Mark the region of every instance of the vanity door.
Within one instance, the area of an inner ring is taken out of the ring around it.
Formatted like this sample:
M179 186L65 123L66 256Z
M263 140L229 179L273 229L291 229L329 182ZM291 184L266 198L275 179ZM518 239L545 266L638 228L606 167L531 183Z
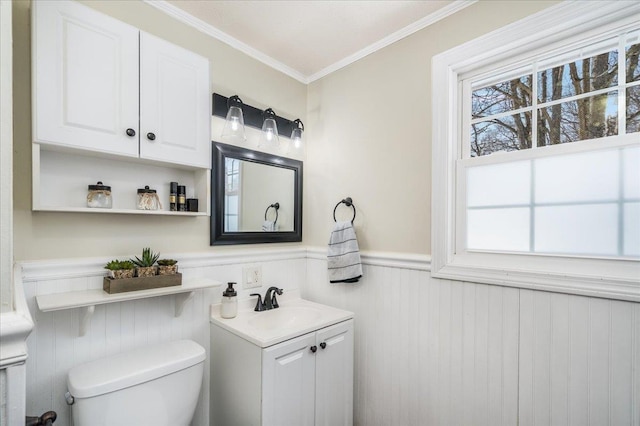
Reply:
M263 350L262 426L314 426L315 390L315 382L316 374L315 369L316 357L312 347L317 353L316 338L316 333L310 333L273 346Z
M316 405L315 426L345 426L353 424L353 321L349 320L323 329L318 331L316 337L317 346L316 369Z

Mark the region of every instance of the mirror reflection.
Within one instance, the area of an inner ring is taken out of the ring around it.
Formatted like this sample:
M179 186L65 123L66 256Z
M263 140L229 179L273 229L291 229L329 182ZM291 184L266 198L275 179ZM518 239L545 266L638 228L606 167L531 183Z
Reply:
M293 231L293 218L295 175L293 170L227 157L225 163L224 232L281 232Z
M236 146L213 142L211 182L211 245L264 243L273 242L302 242L302 161L273 155Z

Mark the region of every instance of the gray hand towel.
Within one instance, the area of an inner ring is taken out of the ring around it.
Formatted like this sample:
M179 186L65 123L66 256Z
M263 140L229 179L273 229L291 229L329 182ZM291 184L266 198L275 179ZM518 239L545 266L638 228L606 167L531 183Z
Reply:
M336 222L330 237L328 248L328 272L330 283L338 283L342 282L351 283L357 282L362 276L362 267L359 249L355 231L351 222Z

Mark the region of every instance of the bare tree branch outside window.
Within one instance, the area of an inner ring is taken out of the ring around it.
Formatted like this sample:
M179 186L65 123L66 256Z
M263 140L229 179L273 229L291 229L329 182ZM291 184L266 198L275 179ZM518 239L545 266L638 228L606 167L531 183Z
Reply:
M626 88L626 93L618 93L618 52L615 50L563 64L537 73L537 120L536 124L537 137L536 146L546 146L618 135L618 95L626 96L626 133L640 132L640 86L636 85ZM487 155L501 151L513 151L532 148L532 92L533 76L529 74L518 78L501 82L488 87L477 89L472 92L472 121L470 139L470 152L472 157ZM625 67L627 83L640 81L640 44L627 46ZM564 102L564 98L573 98Z

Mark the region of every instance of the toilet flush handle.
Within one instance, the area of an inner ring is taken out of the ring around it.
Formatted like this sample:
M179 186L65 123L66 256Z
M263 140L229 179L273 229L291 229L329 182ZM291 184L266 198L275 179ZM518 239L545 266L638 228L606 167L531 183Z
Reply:
M67 391L65 394L66 403L69 405L73 405L75 401L74 402L74 397Z

